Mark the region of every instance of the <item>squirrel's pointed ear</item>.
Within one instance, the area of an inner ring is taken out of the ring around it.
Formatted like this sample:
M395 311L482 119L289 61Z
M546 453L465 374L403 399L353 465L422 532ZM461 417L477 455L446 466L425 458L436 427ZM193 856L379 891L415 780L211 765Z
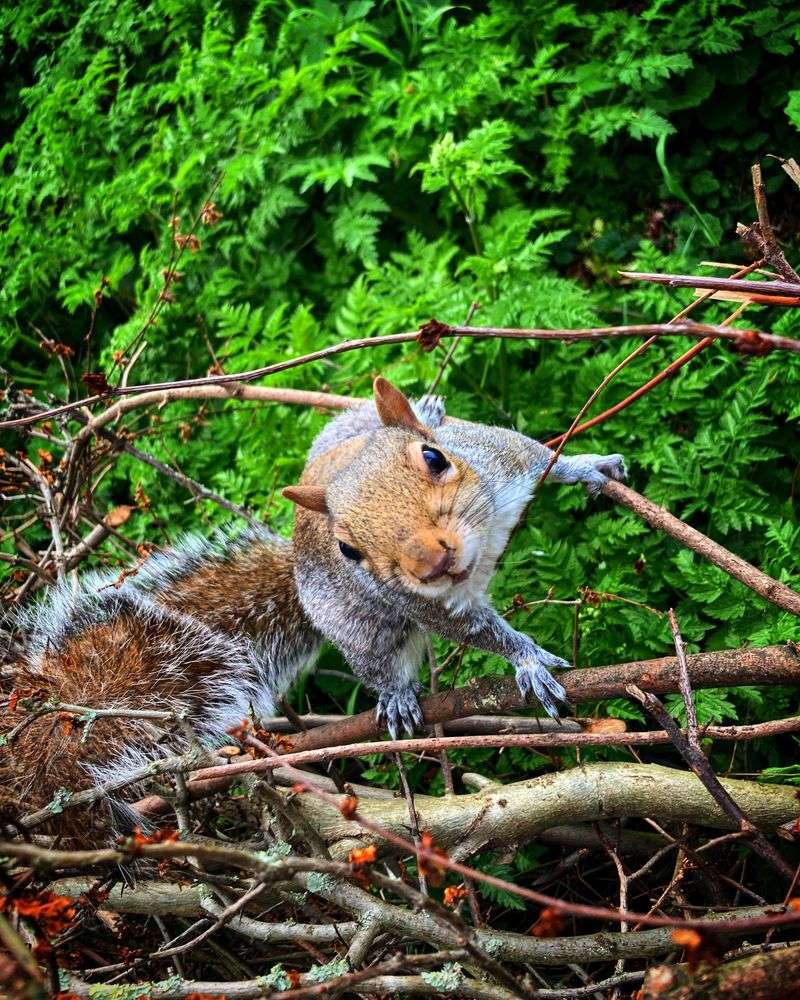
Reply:
M310 510L326 514L329 512L326 501L324 487L310 484L304 485L298 484L284 488L281 492L284 497L297 505Z
M375 404L379 418L386 427L401 427L412 431L428 439L432 434L431 430L419 421L409 401L403 393L383 377L379 376L374 380L373 388Z

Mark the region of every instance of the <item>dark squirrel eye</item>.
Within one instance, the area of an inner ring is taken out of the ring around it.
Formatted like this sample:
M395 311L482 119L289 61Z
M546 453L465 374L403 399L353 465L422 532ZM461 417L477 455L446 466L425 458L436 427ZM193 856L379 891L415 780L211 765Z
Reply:
M438 474L444 471L451 465L442 452L435 448L426 445L422 447L422 455L429 469L433 472Z
M355 561L360 561L362 557L362 553L358 550L344 542L340 540L338 543L341 553L348 559Z

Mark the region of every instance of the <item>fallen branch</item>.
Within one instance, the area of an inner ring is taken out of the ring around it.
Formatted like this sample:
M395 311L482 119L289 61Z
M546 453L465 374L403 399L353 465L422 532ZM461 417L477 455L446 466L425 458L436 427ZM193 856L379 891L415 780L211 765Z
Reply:
M667 768L636 764L605 764L586 767L460 798L454 815L453 798L428 800L431 810L441 810L440 802L452 814L441 835L457 837L459 853L478 849L499 832L505 842L521 841L539 818L538 807L548 816L545 827L568 805L571 818L585 819L629 815L656 815L727 828L729 821L708 799L707 793L696 777ZM302 799L314 805L303 807L325 838L336 835L336 823L355 823L364 833L351 837L347 852L376 837L434 867L474 879L560 913L597 920L714 930L715 922L630 912L582 903L567 902L470 867L443 853L438 846L414 845L406 837L359 812L357 799L327 794L305 780L301 789L311 794ZM68 851L44 848L28 843L0 842L0 855L26 860L37 867L57 869L121 864L132 856L155 859L194 858L217 865L223 864L244 870L266 882L277 883L293 873L295 880L320 872L333 876L332 885L353 875L352 865L319 857L309 858L292 855L276 860L257 852L216 842L193 843L171 840L160 843L125 842L121 848ZM794 788L728 780L724 785L741 801L755 822L772 829L797 810ZM725 922L725 932L738 933L799 923L800 913L789 907L763 917ZM428 905L440 907L401 879L390 879L369 868L369 878L379 886ZM405 834L407 827L405 803L368 802L370 810L387 812ZM305 887L324 896L330 880L317 880ZM403 819L390 815L399 805ZM337 841L336 851L343 849L342 841ZM510 793L516 795L510 809Z
M737 823L729 818L695 775L660 765L606 762L584 766L451 798L419 797L417 803L421 827L431 833L435 844L464 859L487 846L528 842L546 829L562 824L647 816L662 824L675 820L723 830L738 829ZM800 813L795 788L727 778L721 784L760 830L772 831ZM317 796L302 795L296 802L308 820L322 833L333 858L345 858L353 847L373 843L385 848L380 836L361 831L341 815L338 798L327 801ZM381 831L404 836L409 828L405 803L396 800L373 800L358 807Z
M630 959L655 957L675 951L671 928L656 928L629 934L607 931L602 933L549 938L536 938L526 934L489 929L477 932L477 941L505 961L556 966L577 963L608 962L623 957ZM199 887L139 879L135 887L117 885L111 888L101 908L117 913L140 915L174 915L192 918L200 915L203 890ZM340 905L363 923L367 919L373 919L378 925L412 940L424 941L437 946L445 946L448 940L426 913L403 910L375 896L365 893L370 903L364 910L361 897L350 897L350 890L359 891L355 886L339 882L329 888L331 901ZM334 942L337 930L345 942L351 939L355 921L343 921L324 925L288 924L285 930L308 928L307 940L323 943L327 934ZM87 891L96 880L84 877L57 880L50 887L54 893L76 900ZM755 906L708 915L714 919L744 919L764 915L776 907ZM274 941L291 939L280 937L283 925L277 925Z

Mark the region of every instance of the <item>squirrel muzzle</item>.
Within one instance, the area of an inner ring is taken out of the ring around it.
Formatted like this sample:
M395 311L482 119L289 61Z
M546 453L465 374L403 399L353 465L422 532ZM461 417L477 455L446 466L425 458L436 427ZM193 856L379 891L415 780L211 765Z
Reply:
M463 547L461 538L454 532L435 529L417 532L409 539L399 559L401 567L408 574L423 583L433 583L446 576L461 575L466 567L461 566L461 551ZM457 572L452 572L455 567Z

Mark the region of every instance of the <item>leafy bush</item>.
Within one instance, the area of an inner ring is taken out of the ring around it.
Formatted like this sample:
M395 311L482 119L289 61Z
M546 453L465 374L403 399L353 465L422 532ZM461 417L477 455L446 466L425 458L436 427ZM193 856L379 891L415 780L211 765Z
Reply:
M131 378L141 383L201 374L212 364L239 371L352 338L412 328L432 316L459 323L478 301L477 322L488 325L559 326L666 320L689 295L619 282L619 267L687 271L704 258L742 260L732 225L753 218L747 168L767 153L796 153L800 92L795 87L800 10L786 0L755 6L705 0L630 5L494 2L459 7L413 2L226 3L216 0L24 1L0 14L8 69L3 85L0 202L3 224L0 344L12 377L39 395L84 392L75 373L98 367L110 373L141 329L148 344ZM800 370L796 356L743 357L718 344L626 413L586 434L571 450L622 451L629 460L633 485L778 578L800 586L796 493ZM619 598L588 601L581 611L580 663L634 660L670 650L666 620L652 612L675 605L690 650L798 639L797 622L621 510L572 490L545 487L515 539L495 586L496 603L507 608L513 597L573 599L580 587ZM129 421L146 449L287 532L291 516L275 487L298 476L309 443L325 418L312 411L234 403L178 404ZM452 412L544 436L564 429L597 383L630 349L630 343L530 344L471 340L460 343L441 383ZM130 502L138 485L153 503L125 527L133 540L160 539L228 517L211 503L186 505L184 492L150 468L124 456L95 490L97 508ZM443 354L398 347L352 353L284 373L275 383L366 395L377 371L418 392L436 375ZM173 245L173 215L184 233L211 192L223 219L200 229L202 247L181 257L182 279L154 325L147 325ZM699 695L700 719L758 718L796 706L796 694L737 691ZM541 604L514 619L551 650L572 655L573 607ZM600 402L618 401L680 353L683 341L662 340L616 378ZM789 239L796 231L798 195L774 163L766 170L778 232ZM800 332L796 313L749 308L751 323L791 335ZM314 690L342 706L356 707L358 692L340 678L321 676ZM504 669L481 654L467 653L457 678ZM68 344L76 356L62 365L39 347L43 337ZM522 753L507 757L519 768L539 766ZM635 717L633 708L620 701L609 709Z

